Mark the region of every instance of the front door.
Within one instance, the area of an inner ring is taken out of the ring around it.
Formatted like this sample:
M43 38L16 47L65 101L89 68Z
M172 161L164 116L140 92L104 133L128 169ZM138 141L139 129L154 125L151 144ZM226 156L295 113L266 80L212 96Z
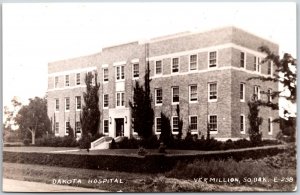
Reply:
M120 136L124 136L124 118L117 118L115 119L116 127L115 125L116 129L116 137Z

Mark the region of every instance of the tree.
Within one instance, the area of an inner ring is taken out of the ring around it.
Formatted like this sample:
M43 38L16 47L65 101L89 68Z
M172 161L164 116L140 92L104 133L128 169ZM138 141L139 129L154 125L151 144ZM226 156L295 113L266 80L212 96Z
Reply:
M271 82L279 82L283 86L283 90L279 91L275 91L270 94L268 92L262 91L261 93L273 97L271 98L278 97L284 98L292 103L296 103L297 97L297 73L296 69L297 64L297 60L287 53L284 54L282 60L279 55L275 54L266 46L263 46L258 49L267 54L262 63L268 62L269 63L273 62L276 68L274 74L268 77L262 76L258 76L249 78L248 80L254 79L258 79L264 82L268 81ZM258 106L264 106L272 108L274 110L279 110L278 102L260 101ZM284 118L291 121L295 120L295 117L291 117L291 113L288 109L284 108ZM279 122L279 119L275 119L274 122ZM293 130L296 130L296 126L294 126ZM296 134L292 133L294 135ZM294 124L296 123L291 123Z
M182 137L182 131L183 125L183 121L180 115L180 109L179 104L177 104L176 111L178 118L178 132L177 139L179 139L179 141Z
M259 110L260 100L257 100L257 96L255 95L254 94L251 101L248 101L249 112L248 116L249 124L249 132L250 140L254 146L258 146L262 139L262 134L260 131L260 125L261 125L263 120L262 117L259 117Z
M100 85L97 81L97 73L95 72L94 76L90 71L87 75L86 73L85 81L86 85L86 92L83 93L84 104L82 107L82 111L80 114L80 120L82 132L82 140L80 140L84 143L84 147L88 149L90 141L90 137L98 133L99 128L100 124L100 120L99 99L99 91ZM94 83L92 82L93 80L94 78Z
M129 101L129 104L131 108L131 113L132 117L134 120L132 121L134 130L136 131L141 138L145 140L146 139L150 138L153 134L152 128L153 126L154 115L154 111L152 107L152 98L150 88L150 81L151 83L150 75L149 62L147 65L146 73L144 77L144 86L142 85L137 81L135 83L134 89L133 102Z
M15 119L17 124L21 130L22 134L27 138L27 132L30 132L31 136L32 144L35 144L35 138L41 137L48 132L48 134L51 130L51 123L49 117L48 119L47 110L47 102L46 98L42 98L36 97L33 99L29 99L29 104L22 107L19 111Z
M18 101L17 97L13 97L12 101L11 99L11 104L12 108L8 107L9 106L4 106L4 118L5 118L3 126L4 126L4 130L12 130L16 128L15 126L16 126L15 118L18 112L22 105L21 102Z
M171 127L170 123L170 119L163 113L161 111L161 132L159 140L162 142L167 146L168 146L172 145L173 141L173 136Z

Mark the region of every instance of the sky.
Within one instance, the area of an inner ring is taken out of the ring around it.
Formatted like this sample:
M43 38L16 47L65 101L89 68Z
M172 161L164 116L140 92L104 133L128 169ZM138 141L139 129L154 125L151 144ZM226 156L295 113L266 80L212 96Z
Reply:
M247 3L222 3L218 2L212 3L195 2L181 3L168 2L162 3L154 2L144 3L125 3L115 2L113 3L12 3L4 3L2 7L3 29L3 106L8 105L15 95L24 104L28 104L28 99L36 96L43 97L47 90L47 66L49 62L97 53L104 47L115 45L132 41L145 40L156 37L188 31L203 31L224 26L233 25L280 44L280 54L287 52L296 57L296 4L291 2Z

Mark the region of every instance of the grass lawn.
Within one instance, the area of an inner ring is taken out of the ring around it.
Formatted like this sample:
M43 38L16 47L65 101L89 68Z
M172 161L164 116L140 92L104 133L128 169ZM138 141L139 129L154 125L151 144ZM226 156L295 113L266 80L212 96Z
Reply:
M60 179L74 179L81 180L81 183L76 182L70 185L81 187L101 189L102 190L107 190L113 192L121 191L126 192L203 192L210 191L208 192L217 191L268 191L271 189L243 186L236 186L209 184L202 182L196 182L189 180L170 178L165 177L164 174L149 174L131 173L96 170L83 169L69 168L55 167L36 165L9 163L3 162L3 177L6 178L19 180L32 181L53 184L53 178L57 181ZM119 182L121 179L123 183L87 183L90 179L98 181L105 179L118 179Z

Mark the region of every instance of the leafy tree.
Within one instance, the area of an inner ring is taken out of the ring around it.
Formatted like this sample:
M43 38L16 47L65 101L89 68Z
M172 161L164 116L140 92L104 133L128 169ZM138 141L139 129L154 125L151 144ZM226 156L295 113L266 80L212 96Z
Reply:
M49 133L51 130L51 124L47 114L47 102L46 98L42 98L36 97L33 99L29 99L29 104L22 107L19 111L15 119L15 120L17 124L21 130L26 139L29 131L31 135L32 144L35 144L35 138L41 137L45 134Z
M177 103L176 111L178 118L178 132L177 139L179 139L179 141L182 137L182 131L183 125L183 121L180 114L180 108L178 104Z
M161 132L159 140L162 142L167 146L168 146L172 145L173 141L173 136L171 127L170 123L170 119L163 113L161 111Z
M18 112L22 105L17 99L17 97L13 97L13 99L11 101L12 108L7 107L9 106L4 106L4 116L5 120L3 125L4 129L4 133L5 131L6 130L12 130L16 127L13 127L16 125L15 118Z
M90 137L94 135L98 132L100 124L100 120L99 99L99 91L100 85L97 81L97 72L93 75L90 71L87 75L86 73L85 81L86 85L86 92L83 93L84 104L82 107L82 111L80 115L80 119L82 132L82 142L84 143L84 147L88 149L90 141ZM94 83L92 82L93 80L94 78Z
M150 75L149 62L147 65L146 73L144 77L144 86L142 85L137 81L135 83L134 89L133 102L129 101L129 104L131 108L132 119L133 118L135 119L132 121L134 130L136 131L141 138L145 140L149 138L153 135L153 129L152 131L154 116L154 111L152 107L152 98L150 88L150 81L151 83Z
M272 97L272 98L276 97L280 97L284 98L292 103L296 103L297 97L297 73L296 69L297 64L297 60L287 53L284 54L282 60L279 55L275 54L266 46L263 46L258 49L268 55L265 58L261 63L269 63L273 62L276 68L274 74L268 77L262 76L258 76L249 78L249 80L254 79L258 79L264 82L268 81L271 82L276 82L282 84L284 90L280 91L275 91L270 94L268 92L262 91L261 93ZM264 106L269 107L275 110L279 110L278 102L260 101L258 106ZM295 117L291 117L290 111L284 108L284 118L292 121L295 120ZM279 119L275 119L274 122L279 122ZM296 130L295 124L293 129ZM295 137L295 133L291 133L294 135ZM291 123L294 124L296 123Z
M263 120L262 117L259 117L259 110L260 100L257 100L257 96L255 95L254 94L251 101L248 101L249 112L248 116L249 124L249 132L250 140L254 146L258 146L262 139L262 134L260 131L260 125L261 125Z

